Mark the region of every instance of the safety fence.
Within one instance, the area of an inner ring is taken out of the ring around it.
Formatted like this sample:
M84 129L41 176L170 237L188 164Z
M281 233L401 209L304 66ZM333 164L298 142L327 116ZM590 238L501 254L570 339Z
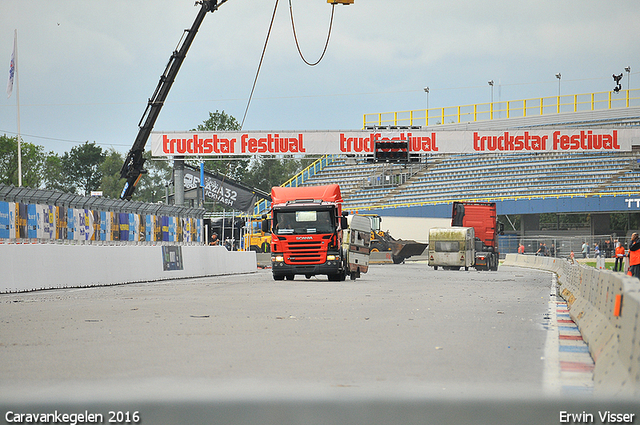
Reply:
M583 339L588 345L591 356L595 362L594 377L595 390L605 394L640 395L640 281L636 278L606 270L602 270L561 259L513 254L508 254L503 265L526 267L551 271L558 275L558 294L567 301L571 318L578 325Z
M363 128L371 126L424 126L481 121L509 118L520 118L572 112L579 112L640 106L640 89L630 89L617 92L612 91L565 95L518 100L493 102L447 107L391 112L363 114Z
M499 246L502 259L507 254L511 253L516 254L521 244L524 246L524 254L560 258L571 258L573 252L574 258L589 258L593 259L597 256L605 258L614 258L615 246L616 240L626 246L626 236L616 237L609 235L544 235L522 237L514 234L499 236ZM583 256L582 251L585 243L588 248ZM596 245L599 247L596 252Z
M203 222L204 210L200 209L120 200L100 197L89 197L54 191L10 186L0 184L0 243L32 243L99 244L113 245L128 244L161 244L178 245L203 243Z

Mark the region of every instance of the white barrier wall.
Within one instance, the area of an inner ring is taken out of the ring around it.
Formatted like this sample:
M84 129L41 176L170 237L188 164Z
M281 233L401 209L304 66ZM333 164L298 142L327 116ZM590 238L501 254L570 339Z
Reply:
M584 341L588 344L591 355L595 362L594 377L595 388L604 392L640 395L640 280L623 274L572 263L562 259L511 254L507 254L506 259L503 265L535 268L555 272L558 276L558 294L566 300L572 318L579 328Z
M256 272L256 256L254 252L229 252L224 247L200 246L169 246L182 251L179 260L182 270L165 270L165 265L162 246L128 246L33 244L0 244L0 293L29 291L43 289L98 286L170 279ZM167 259L175 259L176 254L167 255Z

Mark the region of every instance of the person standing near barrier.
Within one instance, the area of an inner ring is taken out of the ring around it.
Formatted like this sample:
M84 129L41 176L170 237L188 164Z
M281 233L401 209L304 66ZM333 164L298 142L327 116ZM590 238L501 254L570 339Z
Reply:
M523 244L520 244L518 248L518 254L524 254L525 250L525 248Z
M640 278L640 238L638 237L638 233L633 233L629 246L629 253L630 269L631 275L635 277Z
M623 271L624 258L625 254L625 249L620 242L616 242L615 255L615 261L613 271Z

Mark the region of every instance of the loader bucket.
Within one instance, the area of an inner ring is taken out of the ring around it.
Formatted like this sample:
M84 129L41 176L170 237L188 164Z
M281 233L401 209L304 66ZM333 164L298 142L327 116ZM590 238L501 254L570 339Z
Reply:
M415 255L421 255L429 244L416 242L412 240L396 240L390 242L394 263L398 264L405 260L405 259Z

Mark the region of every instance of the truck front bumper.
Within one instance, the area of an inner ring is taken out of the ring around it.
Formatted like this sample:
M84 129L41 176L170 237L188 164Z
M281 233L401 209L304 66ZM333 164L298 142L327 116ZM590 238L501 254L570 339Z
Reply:
M283 261L275 261L272 256L272 272L274 276L307 275L305 276L320 275L335 275L343 272L344 268L341 259L329 260L322 264L314 264L310 265L306 264L288 264Z

